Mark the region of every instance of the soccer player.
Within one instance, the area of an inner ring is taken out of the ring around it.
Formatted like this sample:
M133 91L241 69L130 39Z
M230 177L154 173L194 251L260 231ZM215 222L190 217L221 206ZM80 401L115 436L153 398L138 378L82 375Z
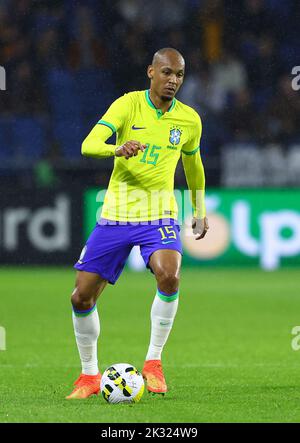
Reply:
M179 284L182 250L179 233L180 229L177 219L178 211L174 194L174 176L177 163L181 155L193 206L192 230L196 240L203 238L208 230L204 199L205 177L199 149L202 127L200 117L193 109L177 100L175 96L183 82L185 69L185 61L181 54L173 48L164 48L156 52L147 72L150 82L150 90L129 92L115 101L83 142L82 155L98 158L114 156L114 167L104 201L101 216L87 242L75 267L77 271L76 285L71 298L73 310L72 316L76 341L83 371L75 384L75 388L67 399L83 399L99 392L101 377L98 367L97 352L97 343L100 332L100 324L96 304L97 299L108 283L115 284L123 269L132 247L137 244L146 265L155 276L157 288L151 310L151 331L150 342L142 372L149 392L164 394L168 391L161 363L161 355L171 330L178 306ZM116 146L105 143L112 133L117 133Z

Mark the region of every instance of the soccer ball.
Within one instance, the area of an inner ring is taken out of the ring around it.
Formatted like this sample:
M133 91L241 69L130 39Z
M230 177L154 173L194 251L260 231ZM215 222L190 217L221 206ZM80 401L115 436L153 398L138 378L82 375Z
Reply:
M144 381L141 374L133 365L126 363L118 363L107 368L102 375L100 388L103 398L109 403L137 403L142 397L144 390Z

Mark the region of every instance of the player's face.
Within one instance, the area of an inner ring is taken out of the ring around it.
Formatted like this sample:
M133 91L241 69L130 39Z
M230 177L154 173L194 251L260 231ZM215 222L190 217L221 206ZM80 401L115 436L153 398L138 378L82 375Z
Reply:
M167 101L171 101L178 91L183 82L184 76L184 71L185 67L184 60L180 57L172 55L173 56L166 56L161 57L159 61L152 65L148 69L148 75L151 80L151 88L162 100Z

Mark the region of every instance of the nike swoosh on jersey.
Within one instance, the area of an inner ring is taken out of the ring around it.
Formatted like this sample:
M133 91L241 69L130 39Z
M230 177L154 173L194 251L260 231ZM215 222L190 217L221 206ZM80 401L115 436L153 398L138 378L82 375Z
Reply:
M176 241L170 240L172 241L162 241L163 244L167 244L175 242Z
M136 127L134 124L132 127L133 130L137 130L146 129L146 127Z

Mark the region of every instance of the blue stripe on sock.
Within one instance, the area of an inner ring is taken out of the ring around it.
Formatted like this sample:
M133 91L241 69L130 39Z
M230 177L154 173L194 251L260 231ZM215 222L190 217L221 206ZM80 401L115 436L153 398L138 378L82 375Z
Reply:
M86 310L78 310L73 307L73 311L75 315L82 316L86 316L90 314L94 309L95 311L96 305L95 303L90 309Z
M175 293L169 294L165 293L157 288L157 296L162 300L166 302L171 302L177 299L179 295L179 291L173 292Z
M176 291L173 293L169 294L164 292L158 288L157 287L157 291L161 294L165 296L172 296L178 293L180 291Z

